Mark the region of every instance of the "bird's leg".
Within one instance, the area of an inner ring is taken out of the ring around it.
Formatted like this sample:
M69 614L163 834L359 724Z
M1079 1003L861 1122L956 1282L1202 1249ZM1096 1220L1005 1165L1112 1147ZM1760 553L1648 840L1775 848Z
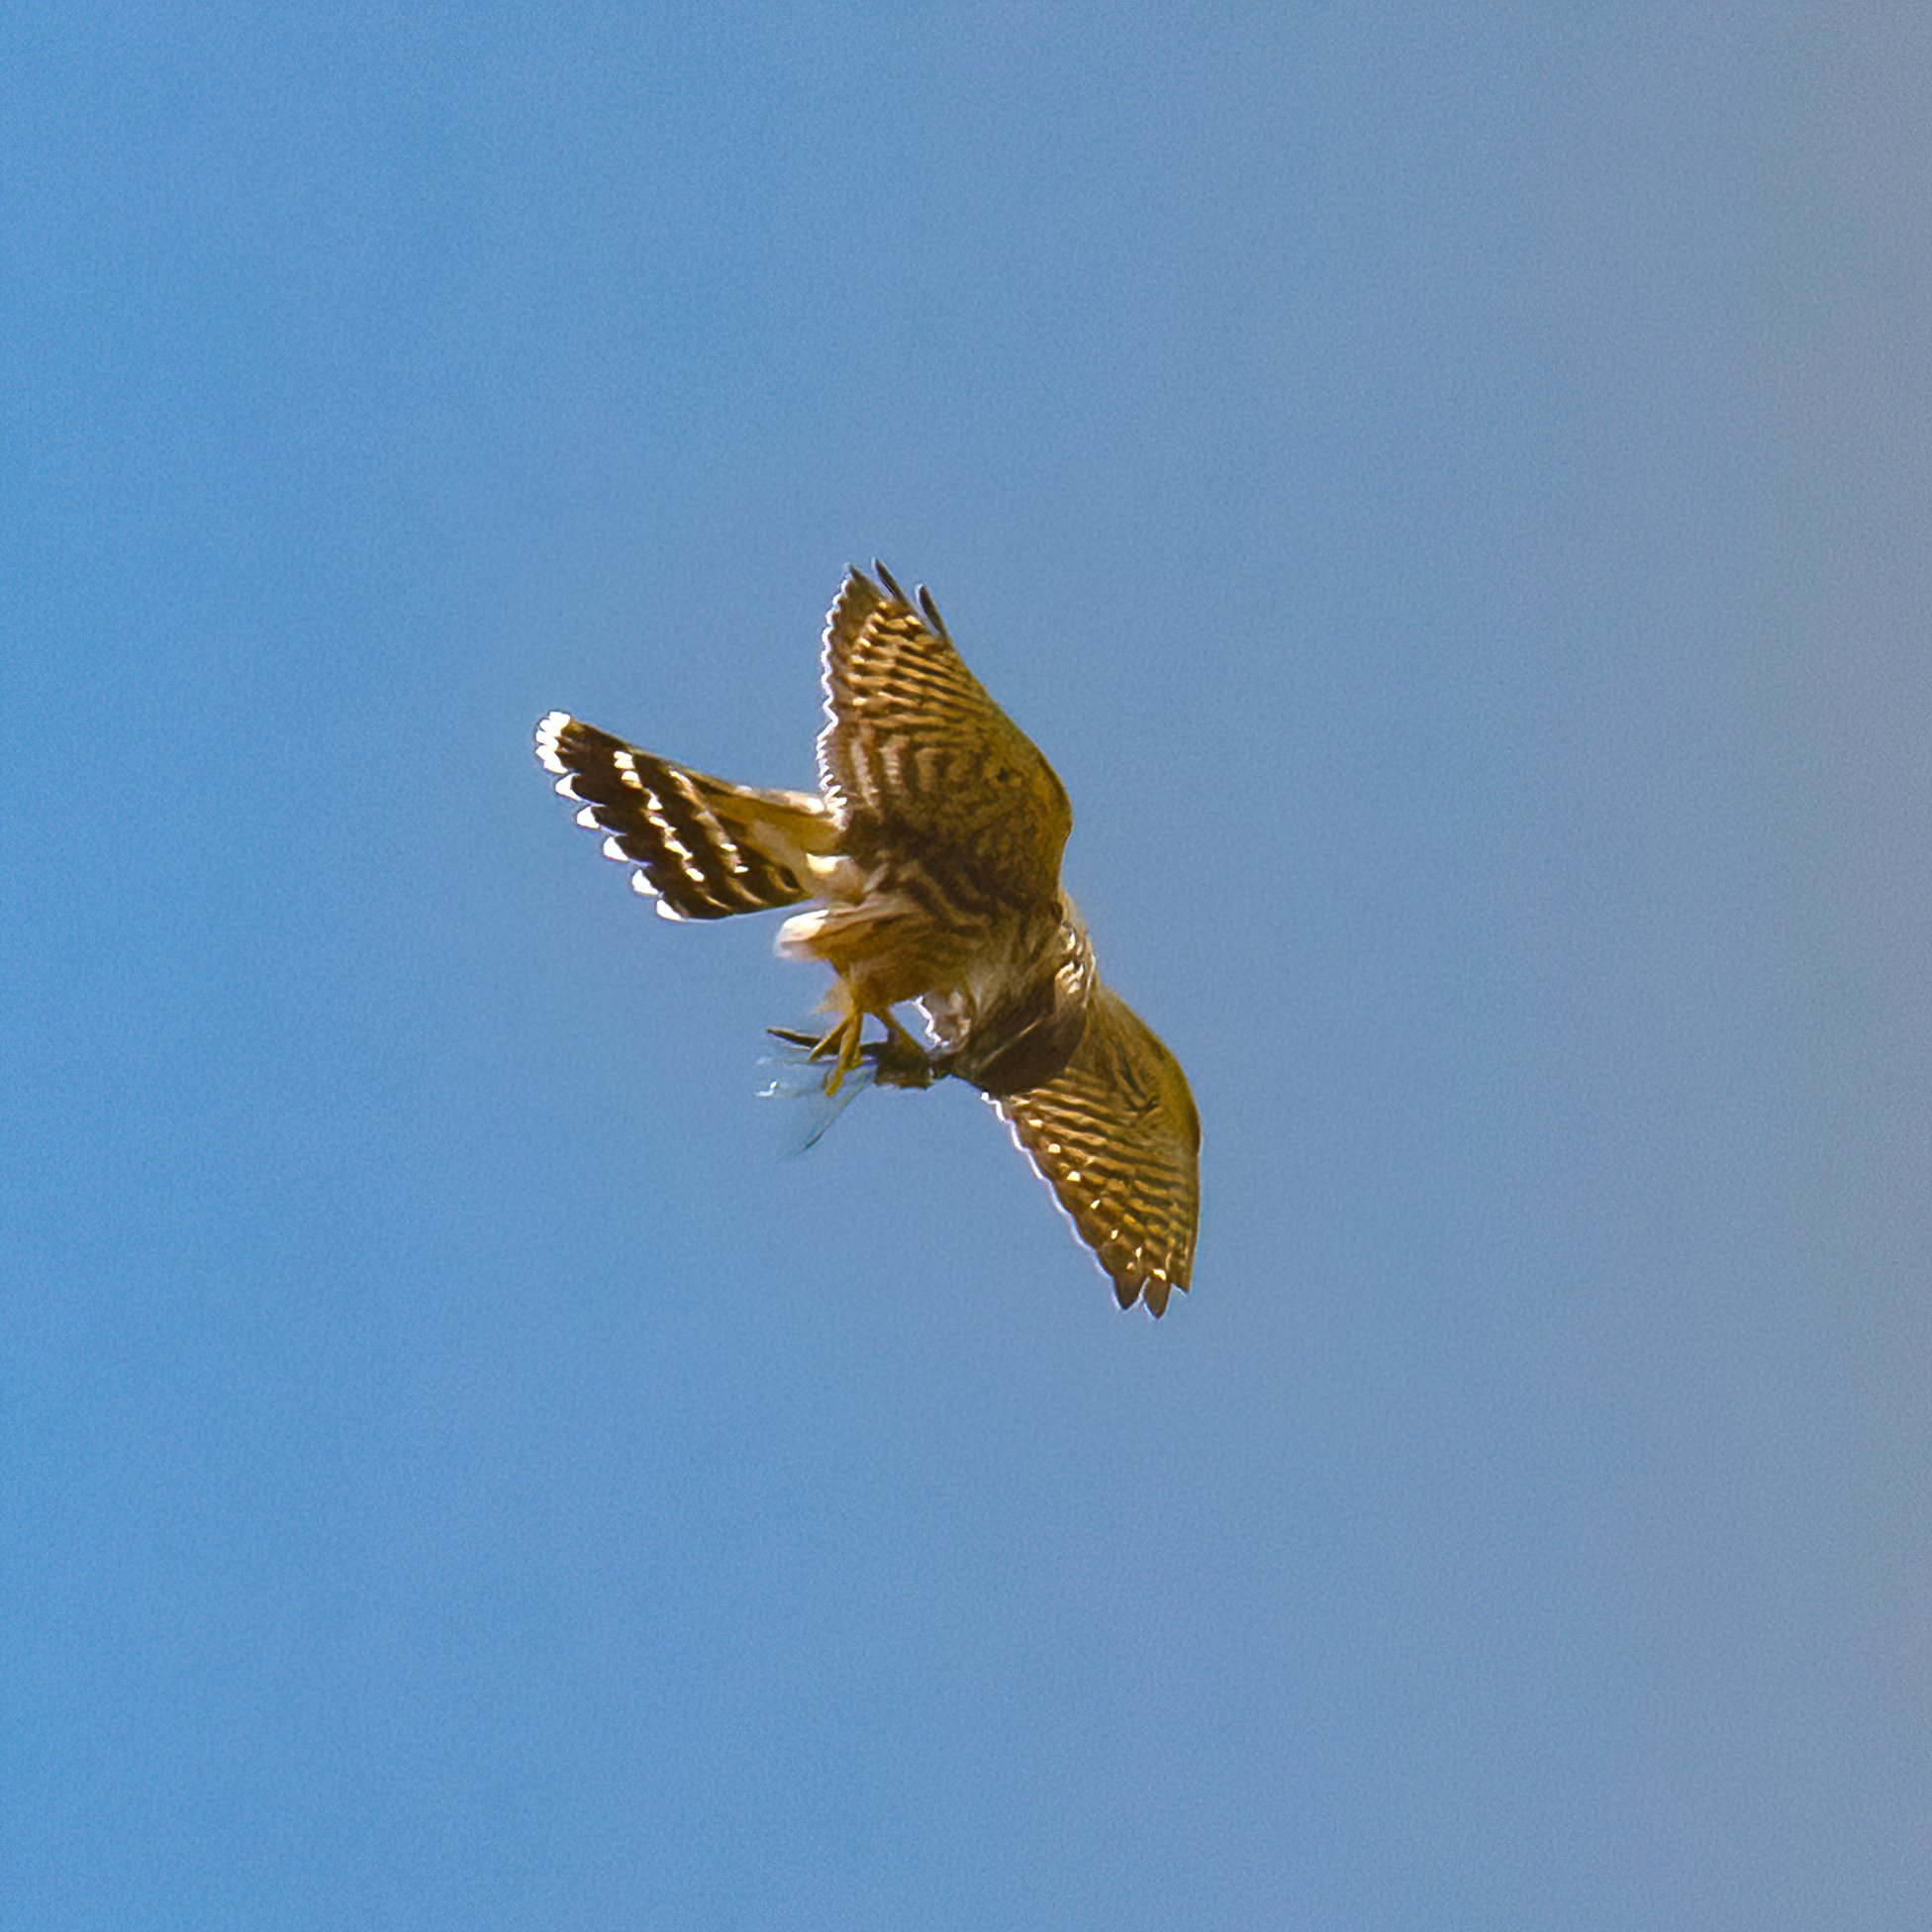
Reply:
M923 1088L931 1086L933 1077L929 1056L921 1045L898 1020L889 1008L877 1014L886 1030L886 1039L868 1050L874 1059L877 1077L882 1084L907 1088Z
M837 990L845 1009L831 1028L813 1045L807 1057L811 1061L832 1056L833 1063L824 1080L823 1090L828 1096L837 1092L846 1074L856 1066L861 1056L861 1044L865 1012L849 995L841 982Z
M875 1014L889 1030L887 1039L860 1044L855 1055L857 1065L870 1067L879 1085L912 1090L927 1089L951 1069L925 1050L887 1011ZM791 1046L803 1050L808 1062L842 1050L844 1021L821 1037L787 1027L767 1027L767 1033Z
M890 1010L879 1011L878 1015L887 1031L887 1049L894 1053L916 1056L921 1060L925 1058L924 1049Z
M777 1036L808 1047L807 1061L833 1060L822 1084L826 1095L836 1095L846 1075L865 1062L881 1084L906 1088L929 1088L935 1075L927 1052L893 1014L890 1005L871 1006L841 977L834 985L828 1003L839 1015L827 1031L816 1040L773 1028ZM868 1044L862 1040L864 1021L868 1014L878 1019L885 1030L885 1040Z

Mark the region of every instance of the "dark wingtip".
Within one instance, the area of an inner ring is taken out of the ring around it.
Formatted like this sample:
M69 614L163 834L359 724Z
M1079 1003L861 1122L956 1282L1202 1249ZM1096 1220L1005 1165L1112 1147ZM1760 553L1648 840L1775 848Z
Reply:
M873 569L882 585L893 598L903 605L910 603L897 582L879 559L875 558L873 562Z
M1186 1284L1157 1277L1151 1277L1141 1285L1142 1298L1150 1315L1157 1320L1164 1315L1173 1288L1180 1287L1185 1292Z
M919 608L938 634L949 639L949 633L926 585L921 584L917 587L917 596Z

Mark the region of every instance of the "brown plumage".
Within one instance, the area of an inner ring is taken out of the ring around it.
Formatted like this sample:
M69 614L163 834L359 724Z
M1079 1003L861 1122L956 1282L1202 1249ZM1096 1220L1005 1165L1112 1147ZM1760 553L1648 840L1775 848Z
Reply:
M780 928L779 950L831 965L837 1020L818 1048L832 1059L830 1089L868 1052L970 1081L993 1102L1114 1286L1118 1302L1163 1312L1171 1289L1189 1287L1198 1206L1199 1120L1179 1062L1098 977L1085 927L1058 878L1072 814L1059 778L963 665L924 587L911 601L879 565L876 580L851 570L825 623L822 660L826 723L818 740L820 794L742 788L666 761L557 712L537 726L536 752L586 826L604 831L606 855L634 865L633 883L674 919L713 918L812 902ZM924 1058L891 1013L902 1002L919 1001L938 1051ZM886 1048L861 1045L868 1014L887 1026Z

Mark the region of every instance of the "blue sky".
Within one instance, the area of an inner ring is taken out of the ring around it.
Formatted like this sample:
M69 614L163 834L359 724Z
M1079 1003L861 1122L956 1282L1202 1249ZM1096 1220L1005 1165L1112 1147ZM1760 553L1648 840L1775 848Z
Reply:
M14 746L0 783L2 1655L1 1923L26 1927L1917 1926L1932 1883L1932 1054L1927 502L1932 502L1932 26L1909 7L526 8L29 8L8 18L0 145L0 674ZM873 557L932 586L970 663L1051 757L1076 805L1068 869L1110 976L1185 1059L1206 1124L1196 1292L1159 1324L1121 1313L996 1124L964 1090L867 1095L804 1157L759 1090L763 1025L803 1019L819 987L770 953L770 921L676 929L651 919L548 792L528 738L552 705L727 776L809 779L819 622L845 564Z

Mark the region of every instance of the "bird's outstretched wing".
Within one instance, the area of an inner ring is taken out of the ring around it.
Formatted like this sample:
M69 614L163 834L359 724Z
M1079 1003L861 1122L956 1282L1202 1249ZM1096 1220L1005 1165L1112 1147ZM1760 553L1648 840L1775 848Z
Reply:
M1122 1308L1142 1298L1155 1317L1163 1313L1171 1289L1188 1290L1198 1221L1200 1124L1185 1075L1175 1058L1147 1026L1106 985L1096 985L1081 1045L1063 1072L1045 1085L992 1102L1113 1286Z
M934 869L957 899L1028 906L1055 900L1061 853L1072 825L1065 789L1038 750L996 705L956 653L929 595L920 586L916 607L876 562L879 582L851 569L828 615L823 635L822 674L827 722L817 743L821 786L859 857L869 842Z

